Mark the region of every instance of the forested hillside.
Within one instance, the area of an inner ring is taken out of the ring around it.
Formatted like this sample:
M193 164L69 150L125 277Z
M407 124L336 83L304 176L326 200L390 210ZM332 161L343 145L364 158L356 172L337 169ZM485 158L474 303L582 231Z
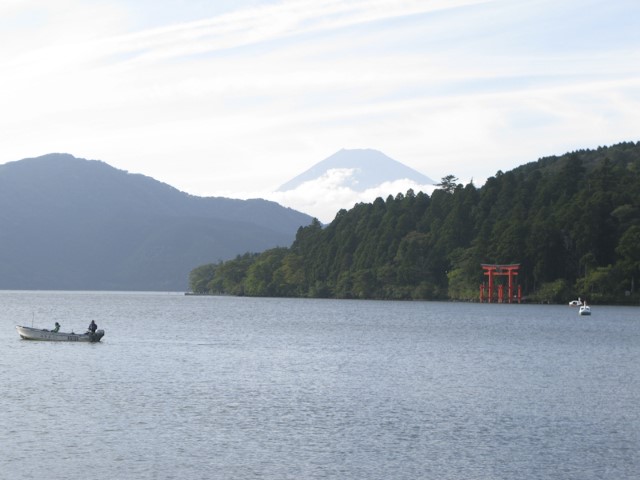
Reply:
M593 302L639 303L638 285L640 270L640 146L639 142L574 152L558 157L543 158L505 173L499 172L481 187L458 184L455 175L445 177L431 196L411 191L338 212L333 222L324 228L318 221L299 229L294 243L288 248L271 249L259 254L248 253L230 261L200 266L190 273L190 286L193 292L259 296L294 296L347 298L476 300L484 280L481 263L520 264L519 282L528 301L564 302L579 295Z

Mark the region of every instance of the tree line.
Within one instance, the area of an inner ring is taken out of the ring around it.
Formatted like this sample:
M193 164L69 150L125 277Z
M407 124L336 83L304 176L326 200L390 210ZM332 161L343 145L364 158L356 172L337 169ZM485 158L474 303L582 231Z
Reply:
M310 225L299 228L292 246L241 255L232 260L199 266L190 273L190 289L197 293L263 296L375 299L446 299L472 301L478 299L480 285L485 279L480 264L521 264L517 280L528 301L557 303L579 296L597 302L638 304L640 299L637 285L640 272L640 143L627 142L611 146L543 158L505 173L500 171L479 188L472 183L461 185L453 174L444 177L432 194L411 191L355 205L351 210L340 210L330 225L324 226L315 218Z

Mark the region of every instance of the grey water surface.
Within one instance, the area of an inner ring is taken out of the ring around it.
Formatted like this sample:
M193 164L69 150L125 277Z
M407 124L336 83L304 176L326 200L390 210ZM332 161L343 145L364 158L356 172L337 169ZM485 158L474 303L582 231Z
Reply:
M67 292L0 292L0 479L346 479L640 479L640 308L593 306L592 317L579 317L576 308L557 306L212 297L159 293ZM92 318L107 332L100 344L32 342L19 339L15 324L51 328L57 320L65 331L83 332Z

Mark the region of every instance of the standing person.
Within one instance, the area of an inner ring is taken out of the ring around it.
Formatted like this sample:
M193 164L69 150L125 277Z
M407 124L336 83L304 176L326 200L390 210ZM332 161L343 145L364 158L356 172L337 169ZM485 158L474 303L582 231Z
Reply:
M88 329L91 333L95 333L95 332L97 329L97 325L94 320L92 320L88 328Z

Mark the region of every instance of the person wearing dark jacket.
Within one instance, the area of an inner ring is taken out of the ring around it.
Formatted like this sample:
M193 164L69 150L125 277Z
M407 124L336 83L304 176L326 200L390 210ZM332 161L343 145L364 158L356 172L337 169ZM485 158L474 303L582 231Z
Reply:
M97 329L97 325L94 320L92 320L88 328L88 329L91 333L95 333Z

